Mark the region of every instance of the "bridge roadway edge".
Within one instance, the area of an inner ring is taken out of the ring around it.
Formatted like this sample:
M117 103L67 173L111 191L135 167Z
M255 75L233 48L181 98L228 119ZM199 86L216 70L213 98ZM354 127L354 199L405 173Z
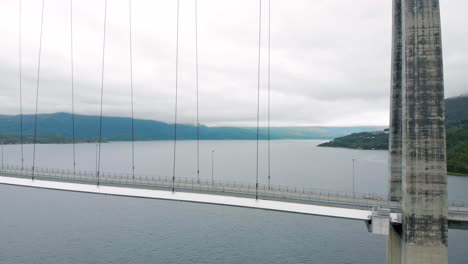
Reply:
M250 209L254 209L297 214L319 216L358 221L363 221L368 227L372 226L374 212L372 210L356 209L344 207L330 206L319 205L307 203L295 202L288 202L276 200L263 199L255 200L255 198L232 196L210 193L198 193L178 191L174 193L168 190L139 188L101 184L101 185L61 181L52 181L36 179L34 181L29 178L22 178L0 175L0 184L28 188L48 189L59 191L66 191L91 194L150 199L207 204L222 206L229 206ZM449 216L449 229L468 230L468 210L454 208ZM392 212L388 218L392 226L401 226L401 214ZM372 227L368 230L372 233Z
M366 222L371 220L372 211L366 210L331 207L317 205L293 203L278 201L238 197L232 197L220 195L183 192L177 192L173 193L170 191L147 189L142 189L101 185L100 186L88 184L59 182L38 180L0 176L0 184L6 185L62 191L70 191L74 192L127 197L153 199L207 204L255 209L299 214L320 216L351 220L364 221Z

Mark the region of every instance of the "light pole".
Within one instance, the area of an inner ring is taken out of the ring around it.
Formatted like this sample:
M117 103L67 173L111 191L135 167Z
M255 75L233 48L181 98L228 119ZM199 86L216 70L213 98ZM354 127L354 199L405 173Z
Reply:
M95 155L95 170L97 176L98 166L98 145L96 142Z
M4 142L2 139L1 148L1 168L3 172L4 166Z
M353 157L352 162L353 166L352 171L352 184L353 200L355 197L355 160Z
M212 150L212 156L211 154L212 160L212 167L211 165L212 169L212 185L214 185L214 150Z

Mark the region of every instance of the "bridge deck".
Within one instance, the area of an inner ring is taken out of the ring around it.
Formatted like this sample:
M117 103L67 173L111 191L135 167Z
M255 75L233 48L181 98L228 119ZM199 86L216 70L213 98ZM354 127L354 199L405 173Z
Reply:
M110 195L157 199L179 201L201 203L240 207L260 209L312 215L323 216L356 220L369 220L371 215L371 211L366 210L320 206L316 205L295 203L291 203L279 201L257 199L220 195L183 192L175 192L164 190L159 190L112 186L64 182L40 180L34 180L22 178L0 176L0 184L61 190Z
M198 181L194 179L176 179L174 185L176 192L172 192L172 179L168 178L140 177L133 178L114 174L102 174L99 179L100 183L97 187L97 177L91 173L80 173L74 174L70 171L47 169L40 169L35 171L35 181L31 180L32 172L10 167L0 171L0 184L4 184L61 190L146 198L213 204L251 208L341 218L356 220L370 220L372 216L372 209L376 207L390 208L391 212L390 218L393 223L400 223L401 206L397 203L389 201L380 196L372 194L352 194L322 191L307 191L290 188L269 188L265 186L261 186L258 191L259 200L255 199L256 191L254 186L238 184L225 184L208 181ZM468 229L468 209L463 202L451 202L449 208L449 222L450 228L463 229Z
M399 204L387 201L384 197L374 194L350 193L330 191L307 190L288 187L279 187L273 186L270 188L264 185L260 185L258 191L258 197L262 200L271 200L294 203L320 205L330 207L369 210L377 206L391 208L397 212L400 210ZM174 185L176 192L182 192L220 195L225 196L245 198L256 198L256 189L253 185L219 182L215 182L204 180L197 181L196 179L176 178ZM121 175L109 173L101 173L99 179L100 185L120 187L127 187L139 189L168 190L172 190L172 178L166 177L141 177L137 176L133 179L128 175ZM51 169L35 169L34 178L40 180L66 182L97 185L97 176L92 172L78 172L74 175L71 171ZM31 179L32 175L31 171L14 168L0 171L1 176Z

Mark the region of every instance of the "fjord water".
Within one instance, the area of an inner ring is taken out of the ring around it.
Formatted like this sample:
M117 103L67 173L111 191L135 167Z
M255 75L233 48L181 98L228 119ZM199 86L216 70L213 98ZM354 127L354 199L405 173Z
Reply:
M369 234L363 222L209 205L75 193L7 186L0 186L0 263L254 263L385 263L386 237ZM388 177L386 151L367 151L316 147L321 141L271 141L271 180L274 185L285 185L299 189L304 188L352 192L353 159L355 159L355 191L386 194ZM212 180L212 150L214 150L214 179L254 184L256 168L256 141L201 141L200 146L200 178ZM137 174L172 176L173 141L135 142L135 169ZM102 144L102 171L131 172L131 142L116 142ZM72 168L72 145L37 145L36 166L68 169ZM196 178L196 141L177 141L176 177ZM468 232L450 230L449 235L449 263L468 263ZM76 144L76 165L78 169L94 170L96 165L96 144ZM468 201L468 178L449 176L449 196L451 200ZM259 178L261 183L267 183L267 141L260 141ZM4 163L19 165L21 159L19 146L4 146ZM31 166L32 146L25 145L25 165Z

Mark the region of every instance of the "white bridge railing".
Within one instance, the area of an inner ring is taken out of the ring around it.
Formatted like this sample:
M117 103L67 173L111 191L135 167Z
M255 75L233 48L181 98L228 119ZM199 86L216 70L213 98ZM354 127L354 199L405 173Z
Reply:
M214 181L205 179L187 178L176 177L173 185L172 177L148 175L137 175L133 178L131 174L120 173L100 172L99 180L95 171L77 170L74 173L72 170L47 168L35 168L34 172L30 169L21 169L21 167L9 165L6 165L0 170L1 176L5 176L25 178L32 178L40 180L46 180L90 184L96 184L105 185L149 189L171 190L174 184L175 191L179 191L199 193L214 193L223 195L245 197L255 197L257 191L255 185L224 181ZM285 186L260 184L258 190L258 199L288 201L299 203L324 204L331 206L365 209L370 209L377 206L392 208L392 211L399 210L401 206L398 203L390 201L386 196L373 193L354 193L303 188ZM468 207L468 203L463 201L451 201L448 207L461 208Z

